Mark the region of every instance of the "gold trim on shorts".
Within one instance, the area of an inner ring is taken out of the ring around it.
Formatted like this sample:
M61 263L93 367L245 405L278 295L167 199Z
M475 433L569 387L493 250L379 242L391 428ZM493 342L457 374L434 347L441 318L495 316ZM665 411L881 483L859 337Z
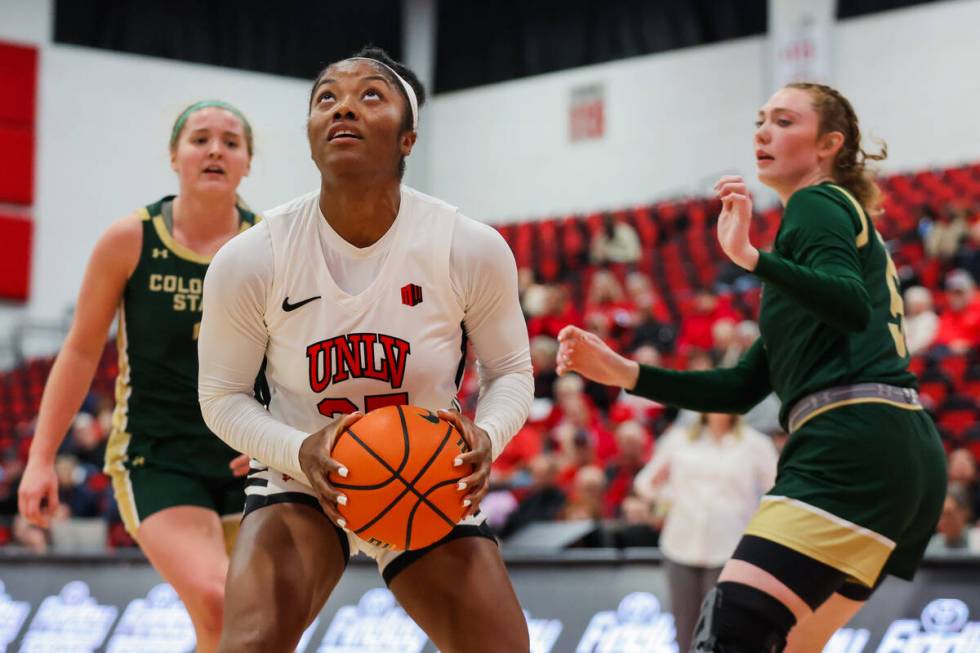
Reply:
M764 538L790 548L847 574L868 587L873 586L896 545L894 541L880 534L801 501L787 497L766 495L762 498L760 506L746 529L746 534Z
M114 494L123 523L128 533L136 540L140 522L129 472L124 465L128 455L128 448L133 436L127 431L128 421L128 400L132 392L130 381L130 366L128 356L128 346L125 318L125 307L121 301L119 309L119 318L117 332L117 344L119 369L116 381L115 392L116 405L112 417L112 428L107 444L106 459L103 471L110 476Z

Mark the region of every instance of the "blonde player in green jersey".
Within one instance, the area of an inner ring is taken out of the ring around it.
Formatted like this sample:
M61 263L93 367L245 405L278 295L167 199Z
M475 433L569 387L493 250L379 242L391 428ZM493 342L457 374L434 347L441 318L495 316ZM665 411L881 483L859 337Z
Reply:
M938 432L919 404L903 332L903 306L895 267L870 217L880 210L880 193L865 168L865 160L885 158L863 152L857 116L849 102L834 89L818 84L792 84L778 91L760 111L755 143L759 179L777 193L786 207L772 252L762 253L750 242L751 200L741 177L723 177L715 187L723 207L718 222L718 239L727 257L763 280L760 335L734 368L700 372L681 372L640 365L616 355L594 335L570 326L560 334L559 373L573 372L662 402L699 411L743 413L773 390L782 401L781 422L791 435L779 459L776 483L763 500L717 584L705 600L691 651L719 653L819 652L835 631L855 615L886 574L912 579L939 517L945 494L945 459Z
M243 507L248 457L240 456L209 431L201 416L197 396L197 339L201 316L202 281L211 258L224 243L256 222L257 217L239 205L236 189L249 172L253 148L252 128L239 110L221 101L203 101L186 108L174 123L170 143L171 166L179 179L179 195L166 197L113 224L99 239L84 275L73 324L52 369L43 394L36 432L19 492L19 510L32 523L47 527L58 504L58 486L52 461L89 387L112 321L118 312L119 373L116 386L116 408L105 460L124 524L158 572L175 588L194 622L198 652L214 651L220 636L228 555Z

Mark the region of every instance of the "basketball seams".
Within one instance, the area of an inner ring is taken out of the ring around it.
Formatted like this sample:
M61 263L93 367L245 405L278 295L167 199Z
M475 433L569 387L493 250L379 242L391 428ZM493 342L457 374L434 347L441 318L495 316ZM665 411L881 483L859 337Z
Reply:
M397 478L404 482L400 475L406 466L410 457L410 445L408 428L404 414L400 405L395 405L402 426L403 442L403 457L397 469L393 469L386 461L375 453L361 438L357 436L352 427L348 427L345 432L349 433L356 442L367 452L385 467L393 476L380 484L368 485L357 485L333 483L334 487L345 489L373 490L383 488Z
M415 489L414 485L425 473L449 441L454 428L451 424L447 424L447 431L442 441L414 479L412 481L410 486L413 492L418 496L419 500L417 504L423 502L452 526L456 524L436 506L427 499L429 492L420 493ZM456 483L457 479L452 479L447 483ZM413 508L413 514L415 509Z
M401 470L395 470L364 441L354 432L352 428L348 428L345 432L370 455L378 461L392 476L382 483L369 485L363 485L345 484L330 482L335 488L346 489L371 490L379 489L385 487L395 480L399 480L405 482L398 472Z
M403 440L403 458L396 473L399 474L403 471L407 464L410 457L410 439L409 432L405 416L401 406L396 404L396 409L398 413L402 428Z
M406 484L405 489L373 518L373 519L359 528L354 530L355 534L359 534L374 525L395 507L409 492L414 490ZM399 477L398 478L404 482L404 480Z
M375 524L389 512L410 492L415 494L418 500L410 513L413 517L418 506L424 503L451 526L456 524L440 508L427 499L428 495L432 490L447 484L457 483L455 479L435 486L423 494L413 486L428 470L448 443L453 432L453 426L447 422L447 429L441 441L414 479L408 481L401 476L400 471L407 465L409 445L406 441L406 454L399 469L395 470L385 459L378 454L349 427L346 432L370 455L392 474L391 478L378 486L361 486L333 483L334 487L344 489L351 489L368 490L386 486L396 479L405 484L406 488L369 522L353 532L360 533ZM403 433L407 436L407 426L400 406L397 407L403 426ZM411 517L409 523L409 533L411 528ZM410 540L406 540L406 547Z
M410 545L413 521L418 508L424 503L452 527L456 525L452 520L428 500L428 496L440 488L455 484L457 482L454 478L436 484L427 490L414 505L410 512L407 521L406 542L405 549L409 549Z

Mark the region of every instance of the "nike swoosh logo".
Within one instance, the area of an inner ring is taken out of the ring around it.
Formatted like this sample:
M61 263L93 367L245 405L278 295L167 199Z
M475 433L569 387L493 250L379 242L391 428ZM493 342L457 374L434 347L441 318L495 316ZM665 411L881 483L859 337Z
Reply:
M290 304L287 296L282 303L282 311L289 312L295 310L311 302L321 298L321 296L314 296L298 302L296 303Z
M430 411L427 411L427 415L420 415L421 418L426 420L433 424L439 424L440 420L438 416Z

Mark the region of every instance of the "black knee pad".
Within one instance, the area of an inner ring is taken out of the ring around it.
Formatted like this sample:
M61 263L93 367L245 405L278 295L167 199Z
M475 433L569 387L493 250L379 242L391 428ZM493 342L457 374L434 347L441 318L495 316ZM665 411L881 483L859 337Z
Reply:
M747 585L731 582L721 582L706 595L692 642L691 653L781 653L785 648L788 631L797 623L793 613L779 601L762 591Z

